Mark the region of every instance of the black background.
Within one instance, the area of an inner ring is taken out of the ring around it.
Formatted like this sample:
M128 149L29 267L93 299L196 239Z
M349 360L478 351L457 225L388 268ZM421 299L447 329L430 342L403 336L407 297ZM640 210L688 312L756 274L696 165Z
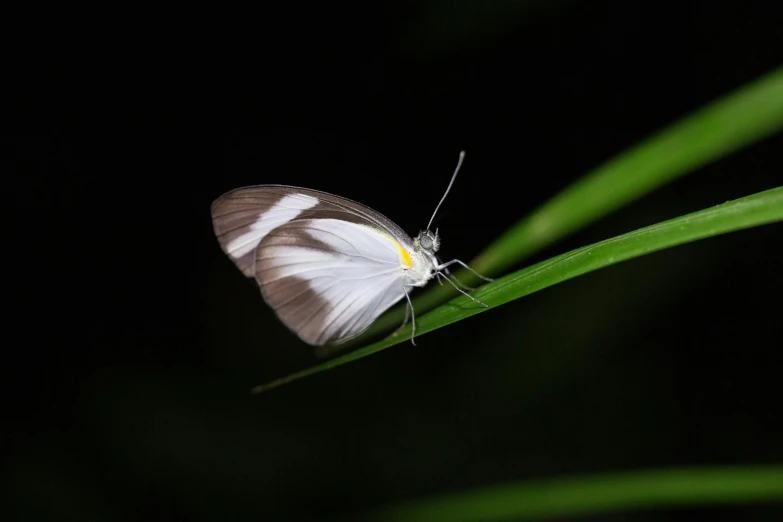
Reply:
M209 204L224 191L258 182L300 185L353 198L385 213L413 235L425 225L452 172L459 150L467 150L464 168L438 220L445 257L473 258L496 236L586 172L654 132L781 64L781 19L769 8L709 2L432 2L271 10L270 6L218 16L210 12L123 13L84 28L63 22L17 42L18 73L9 76L20 97L8 100L33 130L6 140L7 208L7 308L12 325L4 344L8 409L1 440L6 451L8 507L13 518L63 520L298 520L343 515L391 502L523 479L675 466L769 464L783 459L780 377L782 235L779 223L670 249L590 274L421 337L416 348L407 344L261 396L249 396L250 387L316 363L315 353L278 323L256 289L221 253L210 226ZM783 168L780 133L700 169L544 250L525 264L650 224L781 185ZM635 513L631 520L775 520L781 506L762 506Z

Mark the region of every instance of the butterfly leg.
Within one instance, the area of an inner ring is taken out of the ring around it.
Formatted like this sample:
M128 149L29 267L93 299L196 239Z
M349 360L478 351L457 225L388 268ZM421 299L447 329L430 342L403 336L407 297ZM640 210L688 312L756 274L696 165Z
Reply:
M489 282L493 281L493 279L484 276L480 274L471 268L465 263L458 259L454 259L452 260L441 264L437 267L437 271L438 270L444 269L453 264L458 264L470 271L482 279Z
M416 286L414 285L403 285L403 290L405 294L410 309L412 325L411 342L415 347L416 345L414 341L415 333L415 315L414 311L409 295L408 291L406 287L411 286ZM407 313L406 316L407 318Z
M452 277L455 282L460 285L463 289L467 291L472 291L476 289L471 287L470 287L461 282L456 276L452 274L448 268L448 264L444 264L440 258L436 256L436 259L439 267L443 266L443 271L446 277ZM442 287L443 284L441 278L442 276L440 272L435 272L437 280ZM436 232L437 235L437 229Z
M441 274L454 288L462 294L468 297L475 302L487 308L489 307L488 305L477 299L472 296L457 286L450 278L445 276L446 275Z
M395 335L400 331L406 326L410 316L410 303L407 303L405 309L405 316L404 320L400 326L394 331L392 335Z
M469 292L475 290L475 288L471 287L468 286L463 283L453 274L449 271L449 269L444 267L444 272L446 276L450 277L465 290ZM438 277L438 281L440 282L440 277ZM439 276L439 273L435 274ZM441 285L442 287L442 283L441 281Z

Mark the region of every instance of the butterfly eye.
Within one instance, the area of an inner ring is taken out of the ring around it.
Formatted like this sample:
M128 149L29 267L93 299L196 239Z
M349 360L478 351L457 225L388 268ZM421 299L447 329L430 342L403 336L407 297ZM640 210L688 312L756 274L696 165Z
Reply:
M428 250L432 250L433 246L433 242L431 237L427 234L422 234L422 235L420 239L420 244L423 249Z

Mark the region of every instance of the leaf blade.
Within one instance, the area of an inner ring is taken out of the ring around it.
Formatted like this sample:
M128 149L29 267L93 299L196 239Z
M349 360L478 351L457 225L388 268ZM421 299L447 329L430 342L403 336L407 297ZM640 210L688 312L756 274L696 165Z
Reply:
M465 296L458 297L433 310L417 320L417 337L434 330L525 296L553 285L592 271L643 255L697 240L746 228L783 221L783 186L660 223L574 250L515 272L483 286L472 294L489 305L489 309L478 306ZM354 351L252 389L252 393L259 393L359 359L408 340L411 331L409 326L396 334Z
M362 520L384 521L388 520L461 522L503 520L536 519L567 516L590 515L664 507L733 504L766 501L783 498L783 466L766 467L690 468L613 473L582 477L561 478L504 484L440 497L391 505L363 515Z

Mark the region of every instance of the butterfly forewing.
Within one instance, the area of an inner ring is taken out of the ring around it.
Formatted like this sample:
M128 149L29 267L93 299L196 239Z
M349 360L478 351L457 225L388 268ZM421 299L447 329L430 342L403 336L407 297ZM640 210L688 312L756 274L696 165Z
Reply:
M263 185L238 189L225 194L212 204L213 227L222 249L246 276L254 277L254 252L261 240L273 229L296 219L332 218L372 226L386 231L407 248L412 248L410 237L388 218L366 206L348 199L315 190L279 185Z

